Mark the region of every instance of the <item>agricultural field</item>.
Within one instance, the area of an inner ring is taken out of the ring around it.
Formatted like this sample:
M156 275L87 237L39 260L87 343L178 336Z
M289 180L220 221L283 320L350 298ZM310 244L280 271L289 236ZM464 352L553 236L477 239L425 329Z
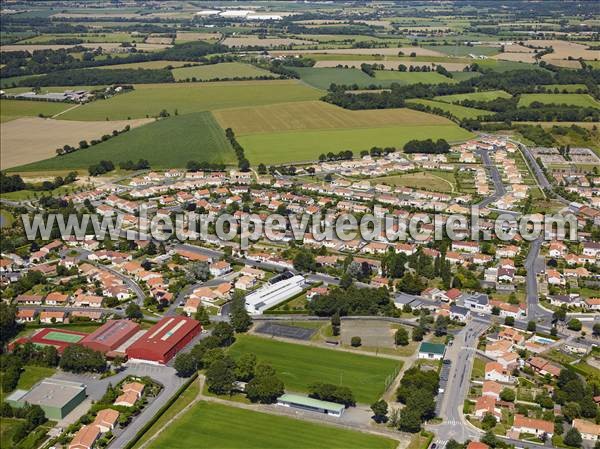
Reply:
M600 103L588 94L522 94L518 106L529 106L531 103L536 102L547 104L557 104L559 105L564 104L583 107L591 107L600 109Z
M140 119L128 121L70 121L46 119L35 117L25 117L5 122L0 125L0 141L2 152L1 168L6 169L54 157L56 153L56 149L65 145L77 147L80 141L85 140L89 142L93 139L99 139L106 134L110 134L115 130L121 130L128 125L133 128L137 127L152 121L152 119ZM22 150L27 147L27 151Z
M141 35L134 35L124 32L111 32L109 33L82 33L60 34L44 34L19 41L18 44L43 44L51 42L57 39L67 39L71 38L75 39L79 39L86 43L95 43L134 42L143 42L145 38Z
M177 449L186 449L193 447L239 449L261 449L275 446L279 449L361 449L394 449L399 442L390 439L330 426L232 407L215 403L199 402L162 432L147 448L152 449L164 448Z
M431 50L443 53L449 56L462 57L468 56L471 54L477 55L492 56L500 52L500 47L492 47L477 45L478 46L455 45L432 45L425 47Z
M411 99L406 102L409 103L415 103L420 104L434 108L438 108L451 113L453 115L459 119L475 119L480 116L485 115L491 115L494 113L489 111L474 108L470 108L458 105L438 101L419 99Z
M101 69L160 69L168 67L173 67L177 68L190 63L185 61L176 61L158 60L156 61L148 61L131 63L102 66L95 67Z
M218 33L186 32L180 31L182 32L177 32L176 36L175 43L180 43L194 41L215 41L220 39L221 35L222 34Z
M292 69L299 75L302 81L318 89L327 90L331 84L346 85L351 85L356 84L360 87L367 87L371 85L379 85L384 84L375 79L370 77L365 73L358 69L352 68L326 68L304 67L293 67Z
M450 103L454 103L466 100L479 101L491 101L495 100L499 98L511 98L512 96L508 93L504 91L500 90L496 90L492 91L486 91L464 94L447 95L443 96L434 97L434 101L440 101Z
M173 76L177 81L184 80L190 80L194 78L201 81L206 81L216 79L251 78L257 78L263 76L278 76L268 71L249 64L236 62L224 63L178 68L172 70Z
M404 85L420 83L429 84L452 83L458 82L454 78L449 78L436 72L405 72L384 70L384 71L379 70L375 72L375 77L377 80L388 81L392 81Z
M84 169L101 160L111 160L116 166L120 161L147 159L153 168L162 168L185 167L186 163L191 160L221 163L232 163L236 160L234 153L222 130L209 112L204 112L177 116L159 120L142 127L137 128L89 148L58 157L54 157L35 163L19 167L19 171L57 170L64 169Z
M286 103L246 108L225 109L214 111L215 117L223 128L231 127L238 136L251 134L279 132L297 130L335 129L348 129L394 126L422 126L439 124L444 126L452 123L442 117L408 109L366 110L352 111L321 101L310 101L308 102Z
M163 108L173 115L176 111L181 114L226 108L311 100L317 99L323 94L319 90L306 86L295 80L271 80L263 81L228 82L204 84L196 83L146 84L136 85L133 92L117 95L107 100L97 101L84 105L60 116L63 120L119 120L158 115Z
M53 116L68 109L73 106L72 104L53 102L18 100L12 100L2 99L0 102L0 122L6 122L23 117L36 117L41 114L46 117Z
M377 64L383 66L387 70L397 70L400 64L407 66L405 67L416 66L427 66L435 69L436 65L442 66L449 71L463 71L469 64L466 62L452 62L446 58L438 58L437 60L433 60L433 58L411 58L409 59L399 59L378 61ZM330 68L340 66L359 69L363 63L372 63L372 61L360 59L354 59L348 60L341 58L340 59L330 60L320 60L315 63L314 68Z
M349 353L334 350L289 343L247 335L237 335L235 344L229 348L229 352L235 359L246 353L255 353L259 361L269 363L273 366L289 391L305 392L310 384L317 382L333 383L337 385L341 383L352 390L358 403L370 404L379 398L386 388L385 382L387 378L400 368L401 362L395 360Z
M312 45L317 43L314 41L300 39L286 38L263 38L256 36L246 36L244 37L228 37L224 39L223 44L229 47L246 47L250 46L271 47L276 47L292 45Z

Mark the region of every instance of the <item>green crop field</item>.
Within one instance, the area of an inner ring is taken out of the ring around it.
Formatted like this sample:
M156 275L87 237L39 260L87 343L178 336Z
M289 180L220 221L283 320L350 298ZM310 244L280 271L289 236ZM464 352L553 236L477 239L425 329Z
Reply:
M454 79L459 82L465 80L480 76L482 75L478 72L469 72L460 71L458 72L451 72L453 76L453 80Z
M508 71L517 70L538 70L547 71L535 64L528 63L515 61L498 60L489 58L491 59L479 60L472 60L472 62L477 64L481 67L487 68L500 73Z
M504 91L500 90L495 90L493 91L486 91L463 94L459 94L440 96L434 97L434 100L439 101L450 103L460 102L464 100L483 101L490 101L494 100L498 98L511 98L510 94Z
M28 116L37 116L42 113L45 116L52 116L73 106L72 104L53 102L18 100L0 100L0 122L4 122Z
M587 107L600 108L600 103L588 94L579 94L571 93L569 94L522 94L518 105L523 107L532 104L530 103L537 102L547 104L557 104L559 105L564 104L583 107Z
M351 85L356 84L360 87L367 87L370 85L382 85L384 82L370 77L365 73L358 69L348 68L324 68L302 67L289 67L298 73L302 81L319 89L327 90L332 83L340 85Z
M159 69L171 66L176 68L191 63L184 61L178 61L159 60L155 61L150 61L140 62L102 66L94 67L100 69Z
M251 65L238 62L223 63L179 68L172 70L173 75L176 80L183 80L195 78L203 81L215 79L240 78L254 78L264 76L277 76L266 70Z
M150 84L136 85L133 92L117 95L107 100L95 101L61 115L60 119L73 120L120 120L130 118L140 118L157 115L164 109L173 114L176 109L181 114L225 108L261 105L275 103L314 100L322 96L322 92L304 85L294 80L272 80L270 81L253 81L210 83L190 83Z
M335 427L298 420L291 418L247 410L214 403L199 402L162 432L148 447L152 449L166 448L173 449L204 448L233 449L262 449L267 448L290 449L394 449L399 442L390 439Z
M407 109L366 110L352 111L321 101L309 101L305 102L285 103L254 107L225 109L214 111L214 116L223 128L231 127L238 136L251 134L314 129L333 129L382 127L387 126L419 126L439 124L444 125L453 124L448 119L435 115Z
M145 125L84 150L80 150L63 156L48 159L19 167L19 171L55 170L64 169L84 169L101 160L111 160L117 166L119 162L130 160L136 161L141 158L147 159L153 168L163 168L184 167L189 160L229 163L235 162L235 155L222 130L209 112L203 112L172 117Z
M356 154L362 150L368 149L374 146L402 148L406 142L415 139L419 140L444 138L449 141L460 141L472 138L473 134L453 124L422 126L406 125L352 129L314 130L283 132L242 136L237 139L245 149L246 156L252 164L264 163L279 164L300 161L314 161L323 153L351 150Z
M428 106L432 108L438 108L449 112L455 116L460 119L470 118L474 119L481 115L490 115L494 112L472 108L436 101L420 99L412 99L407 101L410 103L415 103L422 104Z
M402 85L414 84L419 83L429 84L452 83L457 83L455 79L444 76L436 72L405 72L384 70L375 72L375 79L383 81L389 81L396 82Z
M269 363L273 366L289 391L305 392L310 384L317 382L323 382L346 386L352 389L357 402L370 404L377 400L384 392L386 378L394 373L396 368L400 367L401 362L395 360L362 355L339 351L289 343L247 335L237 335L235 344L229 348L229 352L235 359L245 353L252 353L256 354L258 361Z

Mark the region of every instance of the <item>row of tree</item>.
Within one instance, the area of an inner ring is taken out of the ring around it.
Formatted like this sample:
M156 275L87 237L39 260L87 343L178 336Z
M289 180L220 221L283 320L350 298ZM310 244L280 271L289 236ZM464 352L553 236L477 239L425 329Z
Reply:
M238 167L241 171L246 172L250 170L250 164L248 160L245 156L244 149L238 142L232 129L228 127L225 132L226 136L234 150L238 161Z

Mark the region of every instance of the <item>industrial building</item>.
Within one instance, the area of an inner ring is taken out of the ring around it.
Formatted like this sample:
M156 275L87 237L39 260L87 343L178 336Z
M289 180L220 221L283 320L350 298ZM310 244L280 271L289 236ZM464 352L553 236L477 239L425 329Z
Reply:
M133 343L132 338L136 336L140 330L139 324L129 320L123 319L118 320L110 320L80 341L81 344L94 350L99 351L109 356L122 355L125 350L120 348L128 342Z
M309 411L340 417L343 413L345 409L345 405L326 401L319 400L299 395L291 394L285 394L277 399L277 405L296 408Z
M249 314L261 314L266 310L277 305L286 300L302 292L305 285L305 278L300 275L293 275L293 276L265 286L251 293L245 297L245 307Z
M201 331L201 326L199 322L193 319L181 316L167 317L162 319L152 327L136 341L129 346L125 351L130 360L136 360L160 364L165 364L196 337Z
M86 386L80 383L54 379L49 378L41 381L32 387L29 391L21 390L15 390L6 400L12 406L18 408L24 407L26 403L33 405L39 405L44 412L46 417L51 420L61 420L86 399Z

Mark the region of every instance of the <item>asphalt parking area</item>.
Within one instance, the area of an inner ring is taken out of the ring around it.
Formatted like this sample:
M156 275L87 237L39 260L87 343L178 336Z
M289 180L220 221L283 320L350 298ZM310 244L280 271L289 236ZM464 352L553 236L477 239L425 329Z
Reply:
M302 340L309 340L316 331L316 329L310 329L299 327L268 322L260 325L255 331L256 333L265 334L278 337Z

